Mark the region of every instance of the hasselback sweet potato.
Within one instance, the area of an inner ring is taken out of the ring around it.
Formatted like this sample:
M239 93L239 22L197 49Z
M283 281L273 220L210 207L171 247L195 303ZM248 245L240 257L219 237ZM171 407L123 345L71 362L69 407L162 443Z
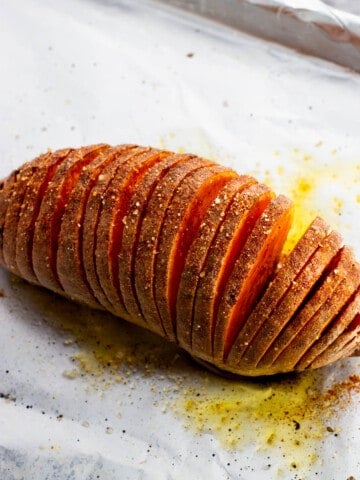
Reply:
M70 148L44 154L20 167L0 183L0 265L30 282L95 308L103 309L152 331L176 343L194 357L222 371L254 376L320 367L350 354L360 346L360 268L351 250L343 244L340 234L331 230L324 220L316 218L290 254L285 257L282 251L292 220L292 204L285 196L276 196L268 187L245 175L239 176L235 171L200 157L133 145L112 146L101 144L76 149Z

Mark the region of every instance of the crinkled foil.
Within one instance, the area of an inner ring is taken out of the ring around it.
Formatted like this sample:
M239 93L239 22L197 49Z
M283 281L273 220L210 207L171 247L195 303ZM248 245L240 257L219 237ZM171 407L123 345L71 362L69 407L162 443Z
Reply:
M325 2L317 0L224 0L220 2L216 0L159 0L165 3L170 4L244 31L262 38L280 43L305 53L329 60L360 72L360 17L353 13L359 13L356 2L334 1ZM335 4L339 8L334 8Z

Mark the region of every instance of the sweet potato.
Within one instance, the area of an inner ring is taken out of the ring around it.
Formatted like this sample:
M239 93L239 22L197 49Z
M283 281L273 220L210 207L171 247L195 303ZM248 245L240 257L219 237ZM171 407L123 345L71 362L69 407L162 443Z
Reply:
M97 155L109 147L103 144L89 147L84 147L73 151L59 167L47 188L43 196L38 216L34 226L32 255L34 272L39 283L43 286L59 293L63 293L58 277L56 269L56 260L62 217L71 192L79 177L84 166L92 162Z
M166 212L169 207L172 198L176 190L186 178L202 168L206 167L210 168L215 163L196 157L190 159L186 162L176 166L169 171L156 186L148 202L141 227L139 235L138 247L135 258L135 267L134 272L136 293L144 318L150 329L165 336L165 333L155 299L155 273L156 259L159 252L159 246L161 231Z
M146 148L138 147L125 152L121 152L122 146L114 148L114 159L102 172L92 189L87 202L83 219L82 235L83 267L85 273L85 277L91 291L99 304L112 313L116 314L111 303L103 291L97 271L96 258L96 253L98 246L98 236L97 234L99 223L104 206L104 199L110 185L118 170L122 164L131 161L131 159L145 152Z
M245 370L262 371L265 375L268 371L275 374L275 369L265 366L261 369L256 367L262 358L284 328L292 319L298 309L303 303L314 287L328 265L337 254L341 247L342 241L341 237L335 232L331 232L304 267L293 283L283 299L268 317L266 322L247 347L242 357L238 362L242 364Z
M15 255L17 268L19 273L23 278L32 283L37 284L38 280L34 272L32 257L34 232L35 226L39 213L42 199L46 192L51 181L59 167L73 151L73 149L65 149L53 153L49 152L42 157L37 161L36 169L28 180L23 200L23 207L18 218L17 231L15 242L15 247L16 251Z
M226 360L230 350L246 318L251 311L257 298L271 279L292 221L292 212L290 200L283 196L279 196L272 200L259 218L248 237L240 256L234 259L234 264L218 308L214 336L214 357L220 362Z
M215 166L202 168L187 177L176 190L167 210L162 224L162 228L158 244L159 252L156 258L154 277L155 299L166 337L175 341L176 326L175 321L177 294L181 276L185 263L187 252L192 241L195 236L208 208L216 197L220 189L229 181L235 177L235 172L220 166Z
M155 189L161 180L168 174L170 170L190 159L192 155L186 154L171 154L151 167L146 173L140 182L138 182L137 187L131 199L130 205L124 228L121 248L118 257L119 284L126 310L132 318L140 318L142 321L142 313L137 296L134 281L135 258L138 245L141 228L146 212L146 208Z
M316 218L311 224L303 236L302 236L293 250L279 265L274 277L263 294L251 313L243 324L231 349L228 360L230 362L235 361L241 358L248 346L259 332L273 311L280 303L295 280L296 277L317 249L320 243L328 235L329 227L321 218Z
M66 294L71 298L78 301L84 302L96 308L102 308L102 305L98 302L87 281L84 269L83 230L84 218L88 200L94 187L105 168L115 162L116 158L133 149L131 145L125 145L120 148L110 148L100 154L92 163L85 166L82 171L69 197L62 219L57 252L56 267L61 286Z
M235 199L242 191L256 182L254 178L245 175L234 179L227 183L210 206L207 213L202 222L188 252L185 263L184 269L181 275L177 299L177 307L176 318L179 318L179 322L176 321L176 337L179 345L186 349L190 349L192 341L193 314L194 306L193 301L195 297L199 278L204 277L203 269L212 244L219 232L224 229L223 221L228 210L235 200Z
M112 310L122 317L128 314L120 288L119 282L118 257L122 244L122 237L129 213L129 209L131 204L131 198L137 187L138 183L152 166L156 164L169 155L169 153L153 149L149 149L148 151L132 157L128 162L124 162L119 166L102 199L102 207L96 232L97 240L95 251L95 257L96 269L101 289L112 306Z
M297 363L296 368L300 370L303 370L316 363L317 358L321 357L322 353L328 350L331 357L332 354L334 342L344 333L359 313L360 309L360 289L358 288L353 294L351 298L345 304L334 320L325 328L321 335L303 355L299 362Z
M271 200L273 194L265 185L255 184L238 193L231 205L213 243L210 248L201 274L198 280L198 285L195 293L191 348L202 359L211 361L213 357L213 341L215 329L215 322L221 297L234 262L240 254L248 236L257 220Z
M258 365L272 364L277 366L286 365L293 369L302 356L321 335L322 331L331 323L343 306L358 288L360 280L360 270L354 261L352 251L345 247L339 254L321 280L316 289L296 315L274 342L271 351L262 358Z
M215 371L255 376L319 367L350 354L360 346L360 267L349 248L342 246L341 236L320 219L315 220L290 254L283 260L281 253L292 218L291 202L250 177L237 175L234 171L190 154L181 154L133 145L108 146L100 145L49 152L24 165L0 183L0 265L30 281L95 308L103 309L155 332L174 342Z

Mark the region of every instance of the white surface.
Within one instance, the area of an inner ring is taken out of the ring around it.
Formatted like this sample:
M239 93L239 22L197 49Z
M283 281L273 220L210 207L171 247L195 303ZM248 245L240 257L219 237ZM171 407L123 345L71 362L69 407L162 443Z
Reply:
M343 232L345 239L360 253L360 234L358 230L360 166L360 77L341 68L220 27L215 30L209 23L176 18L152 7L152 3L72 0L18 0L0 3L0 47L1 69L0 110L0 176L46 149L100 142L118 143L133 142L189 151L217 158L242 172L255 174L259 179L268 181L279 191L293 195L305 179L310 185L303 196L304 211L317 211ZM220 444L216 433L195 434L191 429L183 429L184 421L167 402L178 402L178 384L194 388L207 382L222 390L215 378L206 376L177 356L176 350L151 336L122 324L112 362L115 366L122 349L154 353L148 374L144 356L129 371L126 382L117 383L114 371L106 373L94 359L95 373L70 357L85 353L89 360L94 338L112 338L114 323L105 316L75 307L42 291L13 281L1 272L1 284L6 296L0 299L1 391L17 400L0 399L0 479L22 479L220 479L299 478L345 479L360 472L359 406L356 397L337 422L343 430L339 438L328 437L308 445L319 457L314 466L304 461L296 471L288 467L292 456L279 450L257 450L255 437L239 450L231 451ZM360 373L359 362L354 359L328 370L330 378L345 378L348 373ZM67 340L83 337L70 323L83 325L86 339L66 346ZM72 381L66 376L74 367L78 375ZM243 427L251 433L255 427L250 423ZM103 323L109 335L99 332ZM267 468L269 454L272 466Z

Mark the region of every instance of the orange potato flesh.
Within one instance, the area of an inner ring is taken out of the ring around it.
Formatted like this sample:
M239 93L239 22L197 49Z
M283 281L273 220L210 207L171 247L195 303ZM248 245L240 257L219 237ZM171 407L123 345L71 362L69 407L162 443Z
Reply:
M32 258L33 243L35 224L39 214L42 201L49 184L55 174L57 169L65 160L74 149L65 149L52 153L45 154L43 161L39 162L36 169L27 183L27 187L24 195L23 204L17 226L17 230L15 246L16 250L16 261L18 270L21 277L34 284L39 283L33 269Z
M273 345L272 352L277 351L276 355L272 355L269 357L264 356L259 365L266 364L273 364L279 366L285 366L293 369L303 355L320 336L322 332L333 320L338 314L357 289L360 281L360 269L355 267L354 261L352 253L349 249L345 248L341 251L338 261L322 280L321 284L313 294L312 297L307 299L306 303L276 340Z
M65 293L71 298L96 308L102 308L91 289L87 281L84 269L83 232L84 217L88 200L90 195L100 176L106 167L115 161L116 157L127 152L134 147L130 145L124 145L120 148L111 148L100 154L91 164L84 167L79 178L70 195L62 218L61 230L60 230L56 263L56 268L61 286Z
M97 231L97 247L95 251L96 268L101 287L107 299L112 306L113 311L122 316L128 315L120 289L119 281L118 262L118 254L121 248L123 231L127 220L128 212L132 195L137 187L137 183L142 179L148 169L170 154L153 149L149 149L149 151L131 158L129 162L122 163L111 182L102 201L103 207L99 220Z
M178 344L187 350L191 349L191 336L193 321L193 312L194 302L198 281L202 273L209 249L214 239L222 227L224 218L229 207L234 200L234 197L243 190L256 182L254 178L247 176L241 176L234 179L227 183L217 197L212 203L200 226L199 230L189 249L180 281L177 298L176 325L176 336Z
M144 318L147 324L148 328L164 336L165 334L155 299L155 269L156 259L159 252L159 244L161 231L166 211L177 188L186 178L194 172L206 166L211 167L214 163L198 157L195 157L182 164L173 167L156 186L148 202L139 234L138 246L135 259L135 269L134 267L136 293L141 309Z
M176 327L175 323L177 294L181 276L185 263L187 253L191 243L210 205L224 185L236 176L235 172L220 166L213 166L198 170L184 180L175 192L171 202L166 212L162 226L159 242L159 253L156 258L155 273L155 297L157 306L167 338L175 341Z
M273 279L244 323L232 347L229 355L228 362L231 363L242 357L247 347L258 333L273 311L279 304L303 267L314 253L319 246L320 242L326 237L329 231L329 227L321 218L316 218L299 241L293 250L278 268Z
M135 288L134 279L135 260L142 223L146 212L146 207L156 187L159 183L168 173L171 169L183 163L192 157L188 154L172 154L151 167L144 176L142 180L138 182L137 187L132 196L128 214L123 233L121 249L118 256L119 284L122 294L127 312L133 317L142 319L142 314Z
M224 219L222 227L219 231L215 241L211 246L201 275L199 279L195 297L192 336L192 351L196 352L196 356L205 360L211 360L213 353L213 341L216 316L221 297L232 268L233 262L240 254L248 236L256 222L268 205L273 197L272 193L265 185L255 184L239 193L231 206Z
M226 359L243 323L250 312L258 296L263 290L265 285L269 282L281 253L286 237L291 225L293 211L291 202L285 197L280 196L271 201L258 220L248 238L240 255L236 260L219 305L214 336L214 357L222 362Z
M95 253L98 247L98 241L97 232L102 211L104 207L104 200L110 184L116 175L118 169L125 163L130 161L133 157L143 153L148 150L143 147L137 147L125 153L122 152L122 146L117 147L113 147L114 161L109 164L102 172L92 190L87 201L83 219L82 238L83 264L86 281L90 288L98 303L111 313L116 314L112 305L107 298L102 289L96 267L96 260Z
M338 337L340 337L349 326L360 310L360 290L358 289L353 295L335 319L325 330L320 337L304 354L296 366L296 369L303 370L309 367L322 353L328 349L331 355L332 345Z
M271 314L261 329L248 346L241 358L235 358L231 365L237 365L241 364L242 368L250 372L276 373L276 371L268 366L256 370L257 365L281 332L289 322L315 284L320 278L326 267L337 254L341 247L342 241L341 237L335 232L331 232L322 243L304 267L293 283L283 299Z
M62 293L63 291L58 280L58 276L56 270L56 258L62 217L71 191L77 181L83 167L90 163L104 150L110 148L106 145L102 144L82 148L71 153L63 163L58 168L43 197L37 219L35 223L33 242L33 252L32 250L34 272L39 283L43 286L57 292Z

